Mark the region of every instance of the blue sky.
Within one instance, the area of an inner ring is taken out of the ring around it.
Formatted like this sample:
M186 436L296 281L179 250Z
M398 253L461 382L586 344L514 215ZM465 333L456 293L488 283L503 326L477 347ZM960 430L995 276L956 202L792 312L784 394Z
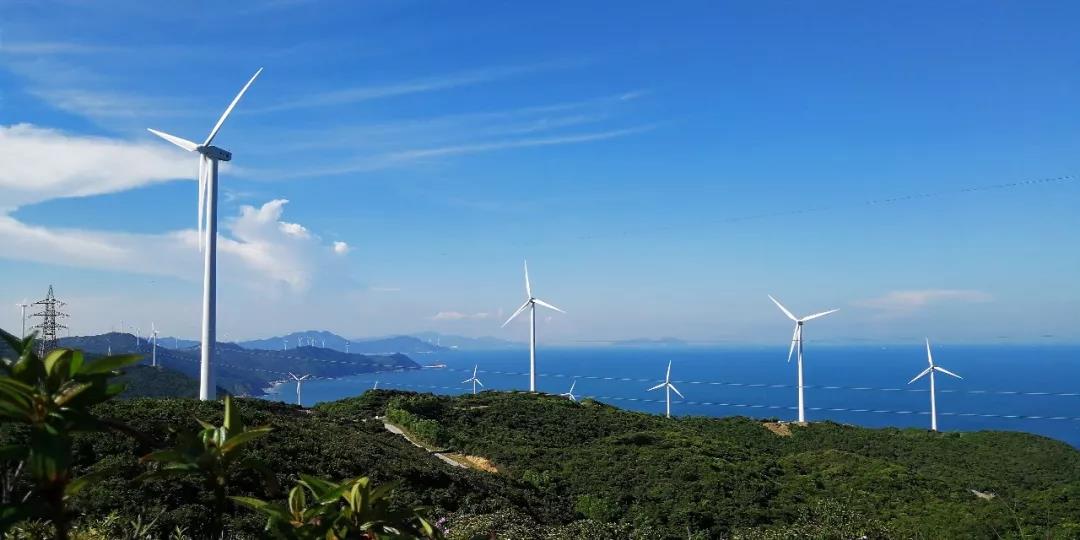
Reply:
M787 341L789 324L765 296L771 292L799 313L838 307L842 312L820 321L806 339L839 342L918 340L1016 342L1076 341L1080 334L1070 318L1080 310L1076 240L1079 179L961 193L961 189L1079 174L1076 165L1080 48L1070 28L1080 9L1073 4L901 3L686 3L318 2L284 0L265 4L207 3L181 8L134 2L2 2L0 17L0 234L12 243L0 260L4 301L40 296L51 282L70 303L73 332L101 332L125 322L192 337L199 323L200 257L192 242L196 208L195 159L147 134L148 126L198 140L255 68L266 68L215 142L236 155L221 175L223 243L219 333L232 340L318 327L357 337L423 330L524 339L525 324L498 325L523 299L522 260L528 256L537 295L569 311L540 321L541 338L556 342L666 336L737 343ZM0 312L0 327L18 328L18 309ZM926 193L939 195L871 206L868 201Z

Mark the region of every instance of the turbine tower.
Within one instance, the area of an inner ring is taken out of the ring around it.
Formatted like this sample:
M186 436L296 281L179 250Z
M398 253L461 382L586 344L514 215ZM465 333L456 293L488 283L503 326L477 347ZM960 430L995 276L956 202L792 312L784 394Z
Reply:
M290 372L288 372L291 378L296 381L297 405L301 405L301 385L304 380L310 377L310 374L306 374L302 376L298 376Z
M576 397L573 393L574 389L576 385L576 378L572 380L572 384L568 392L560 394L561 397L567 397L570 401L577 402Z
M790 319L795 322L795 327L789 351L788 362L790 363L792 354L797 348L798 394L798 423L805 423L803 368L803 326L805 322L836 312L838 309L829 310L800 318L796 317L775 298L769 295L770 300Z
M28 303L25 298L21 303L16 304L16 306L21 308L22 331L21 338L25 339L26 333L26 309L32 305Z
M151 336L152 342L152 367L157 367L156 359L156 355L157 337L159 333L156 328L155 324L152 322L151 328L152 328Z
M484 386L477 377L478 365L474 365L474 370L471 378L462 381L462 383L472 383L472 393L474 396L477 392L476 387L478 383L482 388Z
M686 398L679 391L670 381L671 366L672 364L670 360L668 366L664 382L648 389L648 392L662 388L666 388L666 417L671 418L671 391L675 391L681 398Z
M199 152L198 229L198 240L200 249L204 249L204 279L201 339L200 400L212 400L216 398L216 389L212 364L216 337L216 265L218 165L220 161L230 161L233 154L211 144L230 113L261 72L260 67L232 101L218 120L203 143L199 144L173 135L151 129L152 133L190 152Z
M923 377L929 374L930 388L931 420L931 431L938 431L937 426L934 371L938 371L962 380L962 377L935 364L932 356L930 344L928 338L926 340L926 348L929 367L920 373L907 384L911 384Z
M562 313L566 312L544 301L534 297L531 290L531 286L528 274L527 260L524 265L525 281L525 285L527 300L502 325L504 327L521 313L527 309L530 311L530 392L536 392L535 380L536 376L535 360L536 352L536 341L535 322L536 306L539 305Z

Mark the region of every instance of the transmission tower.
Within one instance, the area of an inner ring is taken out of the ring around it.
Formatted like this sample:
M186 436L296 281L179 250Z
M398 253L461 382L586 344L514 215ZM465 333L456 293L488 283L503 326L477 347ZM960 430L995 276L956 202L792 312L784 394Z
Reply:
M59 310L67 304L56 299L54 295L53 286L50 285L46 298L31 304L39 307L40 311L30 317L41 317L41 322L31 328L40 330L39 339L39 353L42 357L50 350L56 347L58 340L57 331L68 327L59 323L57 319L69 317L69 315Z

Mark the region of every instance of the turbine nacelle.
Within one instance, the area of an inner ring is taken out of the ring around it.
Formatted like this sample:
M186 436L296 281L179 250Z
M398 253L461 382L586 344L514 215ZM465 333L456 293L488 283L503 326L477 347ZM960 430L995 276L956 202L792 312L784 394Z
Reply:
M225 150L215 146L210 145L208 146L200 146L196 148L196 151L210 159L221 161L230 161L232 157L231 153Z

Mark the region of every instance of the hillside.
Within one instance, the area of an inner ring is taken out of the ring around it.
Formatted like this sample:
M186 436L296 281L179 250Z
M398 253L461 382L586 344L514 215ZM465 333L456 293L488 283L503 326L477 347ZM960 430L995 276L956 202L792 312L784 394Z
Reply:
M235 395L263 395L263 389L286 377L287 372L309 373L316 377L338 377L383 371L421 368L418 364L403 354L377 355L344 353L335 350L308 346L284 351L247 349L231 343L218 343L216 350L216 385ZM92 355L101 355L111 350L113 354L137 353L144 356L144 364L150 364L151 348L144 339L137 343L134 335L123 333L111 333L101 335L64 338L59 341L61 346L81 349ZM157 364L197 380L199 372L199 348L170 349L162 341L157 348Z
M289 350L305 345L314 340L314 347L345 352L347 343L348 352L360 354L421 354L445 350L444 348L411 336L395 336L379 338L348 339L330 331L311 331L293 332L286 335L254 340L243 341L236 344L244 348L280 351L287 345Z
M308 409L260 400L240 400L248 425L272 425L272 435L253 444L251 455L265 461L283 484L302 472L340 479L366 473L378 482L402 480L395 497L399 504L429 504L444 521L451 539L500 538L512 539L815 538L972 538L1028 536L1070 538L1080 535L1080 451L1042 437L1013 433L933 434L917 430L867 429L822 422L786 430L746 418L690 418L669 420L588 401L578 405L554 396L491 392L453 398L394 391L370 391L361 396ZM99 414L120 420L148 435L142 443L120 434L92 434L77 440L77 462L85 467L101 459L116 472L111 479L78 496L90 520L115 512L121 516L154 515L162 532L180 526L197 531L206 511L192 483L133 484L127 480L144 470L137 457L166 444L172 428L193 429L195 417L213 422L220 418L221 404L182 399L135 399L110 402L98 408ZM375 416L386 412L415 437L488 461L497 472L452 467L386 430ZM248 511L234 509L228 521L231 538L259 538L263 520ZM252 475L238 474L234 492L264 496ZM0 430L0 444L14 433Z

